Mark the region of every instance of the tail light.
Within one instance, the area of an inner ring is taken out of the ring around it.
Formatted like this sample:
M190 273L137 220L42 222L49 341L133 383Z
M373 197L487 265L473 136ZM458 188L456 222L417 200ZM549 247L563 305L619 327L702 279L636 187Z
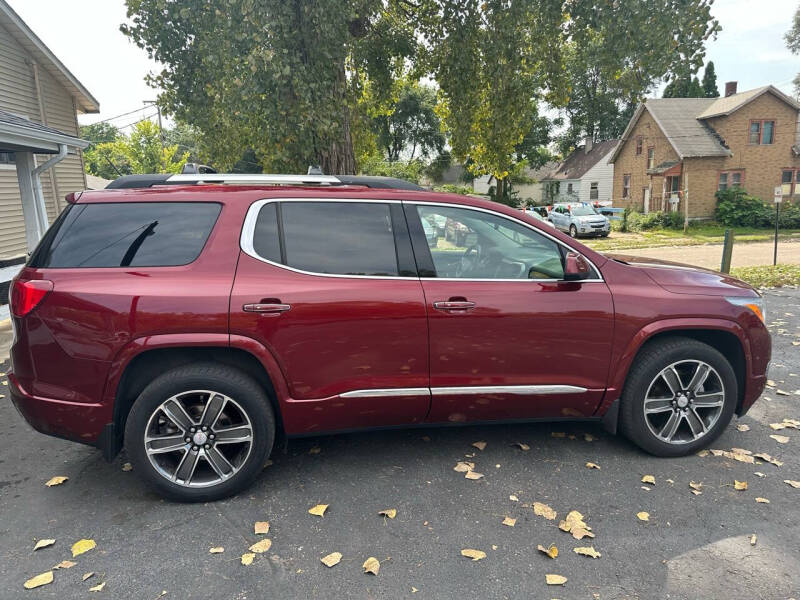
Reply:
M10 296L10 302L11 312L17 317L24 317L40 304L45 297L53 288L53 282L48 280L32 280L28 281L14 280Z

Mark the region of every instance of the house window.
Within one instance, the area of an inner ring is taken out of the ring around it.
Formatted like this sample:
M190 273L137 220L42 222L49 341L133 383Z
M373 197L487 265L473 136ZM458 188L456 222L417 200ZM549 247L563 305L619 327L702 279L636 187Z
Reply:
M630 198L630 193L631 175L629 174L623 174L623 179L622 198Z
M572 194L573 192L573 185L572 183L568 183L567 188L567 192L568 194Z
M647 150L647 169L653 169L655 166L655 148L651 146Z
M743 171L723 171L719 173L718 186L718 191L723 191L730 188L737 187L741 187L743 179Z
M782 171L781 187L783 196L790 196L793 194L800 198L800 169L787 169Z
M642 154L643 146L643 137L641 136L637 136L636 141L636 154L637 156Z
M750 122L749 137L749 143L756 145L771 145L774 141L775 120L754 120Z
M598 200L599 196L599 183L597 182L591 182L590 185L590 190L589 199L592 200Z
M0 152L0 165L15 165L15 152Z

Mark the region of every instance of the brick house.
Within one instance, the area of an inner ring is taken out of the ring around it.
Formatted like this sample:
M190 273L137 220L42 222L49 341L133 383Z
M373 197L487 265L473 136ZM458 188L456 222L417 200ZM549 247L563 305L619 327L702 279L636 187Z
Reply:
M782 185L785 198L800 202L800 104L771 85L736 94L735 81L726 84L726 96L721 98L673 98L649 99L638 106L623 135L622 140L609 159L614 166L613 206L629 207L640 212L678 210L693 218L708 218L713 216L716 204L715 192L736 185L770 203L776 186Z

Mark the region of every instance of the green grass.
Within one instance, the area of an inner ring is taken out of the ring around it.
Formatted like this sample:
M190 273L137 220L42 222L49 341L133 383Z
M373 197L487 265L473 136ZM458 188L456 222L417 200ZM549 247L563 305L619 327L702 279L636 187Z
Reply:
M796 286L800 284L800 265L783 264L779 264L775 266L764 266L742 267L731 269L731 275L746 282L755 287L761 288L770 287L780 287L788 285Z
M725 227L717 224L692 225L685 234L682 230L660 229L647 231L624 233L614 230L608 238L602 238L582 240L588 246L598 251L608 251L635 248L642 248L672 246L688 246L720 243L724 242ZM774 236L774 231L766 229L746 228L733 228L736 243L764 241L772 240ZM780 230L779 240L800 240L800 230Z

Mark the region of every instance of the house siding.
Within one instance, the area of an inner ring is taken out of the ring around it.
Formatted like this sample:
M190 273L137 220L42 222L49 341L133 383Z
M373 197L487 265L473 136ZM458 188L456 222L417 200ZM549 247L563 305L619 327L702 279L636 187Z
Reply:
M41 111L33 72L32 59L15 40L6 29L0 26L0 109L13 113L77 137L78 129L74 100L69 92L62 86L40 65L38 69L44 115ZM25 227L15 167L2 165L0 169L0 260L24 256L27 252ZM52 175L47 171L40 177L49 220L53 221L64 205L63 197L69 193L86 189L85 177L80 150L70 149L70 154L60 163L54 167ZM35 155L37 165L49 160L52 155Z
M613 183L614 165L608 163L612 150L584 174L581 180L579 196L580 201L585 202L590 202L591 182L598 182L598 196L597 201L607 201L612 199L613 187Z

